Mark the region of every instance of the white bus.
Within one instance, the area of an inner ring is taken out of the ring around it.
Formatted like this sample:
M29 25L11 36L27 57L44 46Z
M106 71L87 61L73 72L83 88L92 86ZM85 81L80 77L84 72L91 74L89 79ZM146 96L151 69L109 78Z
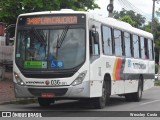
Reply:
M56 11L40 12L24 14L19 15L16 27L16 36L14 60L13 68L14 76L15 93L16 97L25 98L37 97L40 106L45 106L55 102L55 100L64 99L84 99L89 100L94 103L95 108L104 108L111 95L116 95L125 96L127 101L139 101L142 96L141 92L154 86L154 76L155 70L153 40L152 34L135 28L128 24L112 18L107 18L87 12L81 12L70 10L62 10L60 11Z

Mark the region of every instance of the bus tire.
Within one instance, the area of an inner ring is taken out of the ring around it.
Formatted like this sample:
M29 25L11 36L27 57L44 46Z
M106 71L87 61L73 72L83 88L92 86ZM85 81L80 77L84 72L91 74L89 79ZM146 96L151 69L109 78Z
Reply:
M48 106L52 103L56 102L55 101L54 99L50 98L46 98L38 97L38 102L41 107Z
M143 85L142 81L142 77L141 76L139 80L137 92L133 93L126 94L125 97L126 101L129 102L139 102L140 101L142 97Z
M132 102L133 98L132 100L132 93L127 94L125 96L125 100L128 102Z
M108 85L110 84L106 84L106 81L103 82L102 92L102 96L97 98L94 98L94 105L96 109L101 109L105 107L106 106L106 102L108 102L109 97L110 97L108 93L107 95L107 88L109 88Z
M142 98L143 86L142 82L142 78L140 77L138 85L138 89L136 93L133 93L132 96L134 102L139 102Z

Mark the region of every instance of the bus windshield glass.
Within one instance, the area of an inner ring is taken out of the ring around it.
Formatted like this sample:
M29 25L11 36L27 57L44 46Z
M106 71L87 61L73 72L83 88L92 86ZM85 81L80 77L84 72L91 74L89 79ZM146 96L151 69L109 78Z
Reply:
M17 27L16 48L16 55L15 53L16 60L16 64L20 67L26 69L69 69L74 68L82 64L85 60L85 26L83 25L68 25L70 24L64 25L51 25L49 27L47 23L47 25L42 25L39 23L40 25L33 25L30 23L29 25L25 25L21 23L20 22L18 27Z

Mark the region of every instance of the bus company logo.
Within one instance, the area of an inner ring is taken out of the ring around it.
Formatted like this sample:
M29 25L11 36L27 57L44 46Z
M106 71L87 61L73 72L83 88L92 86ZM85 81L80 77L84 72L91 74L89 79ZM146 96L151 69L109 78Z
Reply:
M132 63L131 60L128 60L128 67L132 67Z
M136 69L146 69L147 68L146 64L142 63L133 63L133 68Z
M50 80L46 80L45 83L47 85L49 85L50 82L48 81Z
M44 82L42 81L28 81L25 83L31 85L38 84L44 84Z

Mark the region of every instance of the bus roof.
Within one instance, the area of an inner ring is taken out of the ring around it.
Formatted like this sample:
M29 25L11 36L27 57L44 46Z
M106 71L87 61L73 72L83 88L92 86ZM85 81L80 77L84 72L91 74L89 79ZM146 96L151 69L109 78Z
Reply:
M26 13L18 15L20 16L24 16L35 15L39 15L52 14L86 14L89 12L81 11L75 11L71 9L62 9L58 11L46 11L38 12Z
M153 35L150 33L145 31L131 26L130 24L116 19L108 17L104 17L100 15L93 14L91 15L91 14L89 15L91 19L98 21L105 25L115 28L119 29L123 31L130 32L130 33L145 37L151 39L153 39Z
M47 11L39 12L27 13L19 15L20 16L38 15L53 14L86 14L88 17L88 19L92 19L96 21L100 22L105 25L115 28L119 29L123 31L130 32L130 33L145 37L151 39L153 39L153 35L150 33L136 28L131 26L131 25L125 22L112 18L106 17L93 13L82 11L76 11L69 9L62 9L58 11Z

